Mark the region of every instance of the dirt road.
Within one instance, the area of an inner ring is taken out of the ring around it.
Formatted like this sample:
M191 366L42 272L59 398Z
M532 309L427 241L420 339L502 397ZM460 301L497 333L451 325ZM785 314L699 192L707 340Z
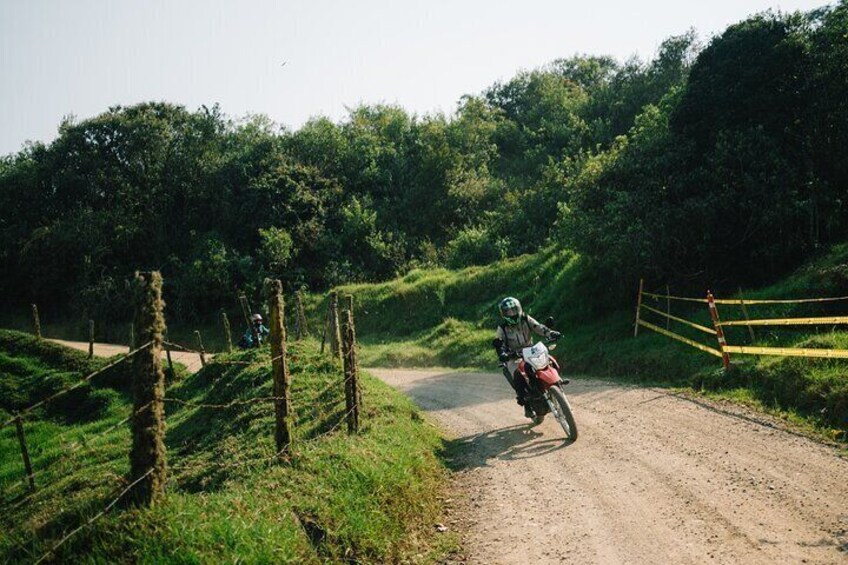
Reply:
M178 351L172 351L171 355L174 362L183 364L190 373L195 373L202 367L198 353ZM129 352L129 347L125 345L94 343L94 354L99 357L109 357L119 354L125 354ZM75 349L81 350L87 352L89 347L88 342L81 342L50 339L50 341ZM210 359L213 355L207 354L207 359ZM163 358L166 356L163 351Z
M848 563L848 462L833 449L778 428L735 407L694 402L661 390L628 387L592 380L579 380L566 387L580 431L577 443L563 443L561 430L550 418L536 429L529 428L502 375L436 371L370 370L375 375L408 394L454 437L450 451L461 482L470 489L468 507L457 527L467 530L467 552L471 563L724 564Z

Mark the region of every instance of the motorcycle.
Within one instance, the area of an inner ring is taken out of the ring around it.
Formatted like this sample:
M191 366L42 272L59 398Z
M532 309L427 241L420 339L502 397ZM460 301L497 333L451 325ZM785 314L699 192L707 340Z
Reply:
M564 392L564 386L569 383L569 379L562 379L559 373L560 367L556 359L549 352L556 348L556 344L549 340L550 348L541 341L530 347L523 348L520 355L512 354L511 358L520 360L518 366L518 372L528 385L528 393L524 399L534 413L533 421L535 425L541 424L546 414L551 413L565 432L567 438L574 442L579 434L571 409L570 405ZM509 383L513 386L513 378L505 362L500 364Z

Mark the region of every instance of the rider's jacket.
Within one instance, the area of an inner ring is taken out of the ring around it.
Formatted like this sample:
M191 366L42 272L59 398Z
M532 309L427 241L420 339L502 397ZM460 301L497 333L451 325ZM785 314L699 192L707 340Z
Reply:
M504 324L499 326L496 333L496 337L502 340L507 348L514 353L520 353L521 349L532 345L531 336L531 332L543 337L549 337L551 330L527 314L521 314L518 324L511 326Z

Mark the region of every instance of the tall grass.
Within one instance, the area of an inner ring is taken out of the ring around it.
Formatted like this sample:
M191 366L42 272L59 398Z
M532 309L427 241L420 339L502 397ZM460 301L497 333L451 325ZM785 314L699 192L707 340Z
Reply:
M292 563L352 562L375 563L435 559L454 538L436 537L432 526L440 512L435 498L444 487L445 470L437 456L443 442L433 427L424 423L409 400L365 374L362 433L349 438L343 425L344 399L340 366L315 354L315 341L290 347L296 439L290 464L274 463L273 405L266 402L233 405L225 409L198 407L270 395L272 389L268 351L258 350L222 355L197 374L180 378L168 387L166 409L169 479L164 500L152 509L117 508L71 538L51 559L58 562L128 562L161 563L257 562ZM119 424L132 410L128 397L120 391L93 380L91 387L109 397L104 411L84 422L69 422L50 413L37 414L26 426L38 489L34 495L27 495L14 428L0 431L0 487L3 493L0 562L31 561L48 551L58 539L96 513L126 484L130 438L128 426ZM36 354L5 355L37 368L45 363ZM0 380L15 380L4 372Z

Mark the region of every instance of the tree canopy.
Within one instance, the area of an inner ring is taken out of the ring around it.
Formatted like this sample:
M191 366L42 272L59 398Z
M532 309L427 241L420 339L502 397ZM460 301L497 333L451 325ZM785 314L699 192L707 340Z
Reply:
M762 282L789 269L822 246L847 239L844 207L848 178L848 2L839 5L805 14L763 13L731 26L702 47L692 31L665 40L651 62L592 56L563 58L462 98L453 114L417 116L393 105L361 105L338 123L318 117L294 132L280 128L261 115L233 121L216 106L191 110L164 102L114 108L85 121L64 120L52 144L32 144L0 161L0 287L7 302L36 302L107 318L122 317L127 308L125 282L135 269L162 269L168 282L169 307L189 317L231 301L236 289L254 291L265 276L280 277L290 287L325 288L343 282L385 279L417 266L480 264L558 244L579 251L605 290L621 293L640 276L685 283L731 280L738 284Z

